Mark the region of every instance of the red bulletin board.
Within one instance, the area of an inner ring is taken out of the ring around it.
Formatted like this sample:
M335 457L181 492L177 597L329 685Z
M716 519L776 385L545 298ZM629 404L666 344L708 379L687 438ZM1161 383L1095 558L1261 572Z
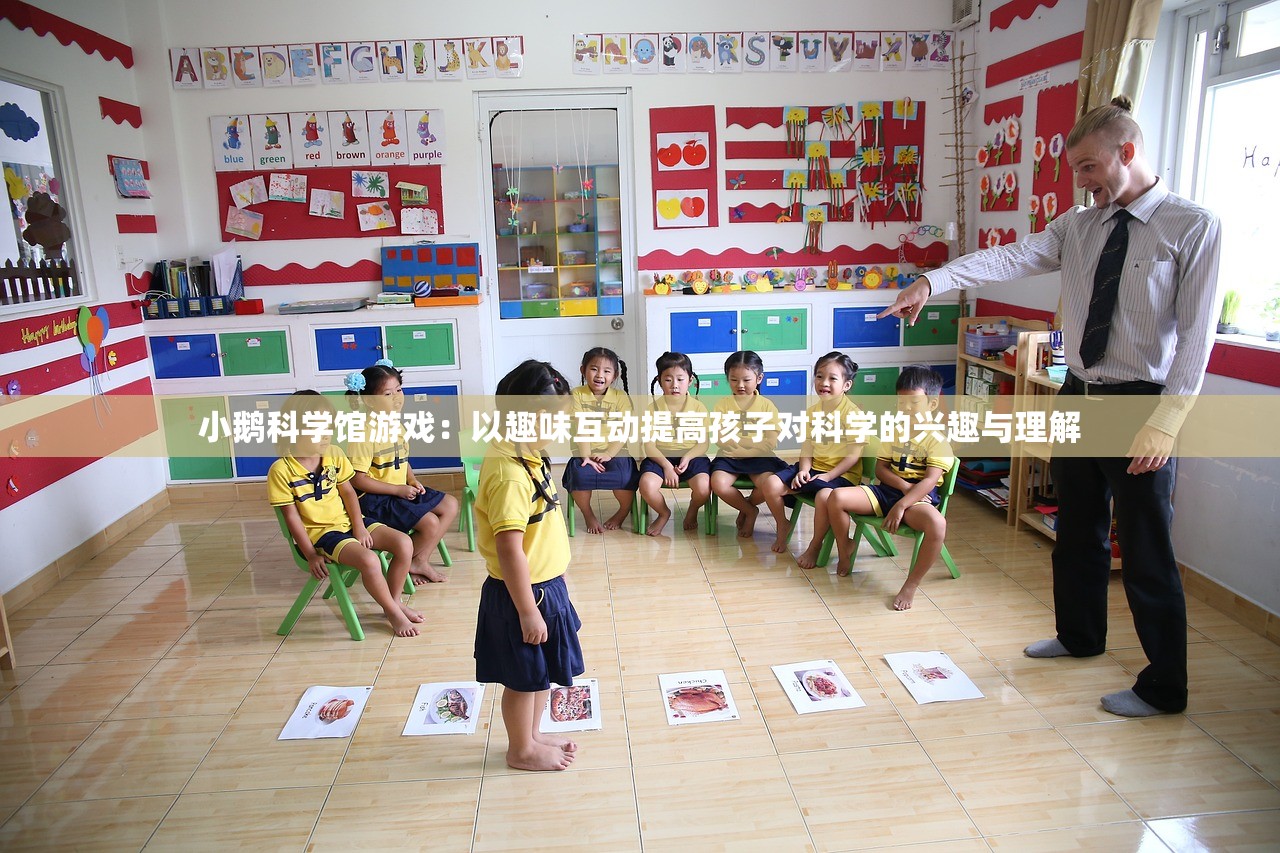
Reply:
M654 213L654 228L663 227L659 220L657 197L679 190L690 190L705 193L706 227L716 227L718 223L718 208L717 189L718 177L715 105L699 106L655 108L650 110L651 176L655 194ZM707 134L706 152L698 152L706 158L699 161L699 168L679 168L671 170L660 168L659 135L673 133Z
M1042 231L1048 220L1064 213L1074 205L1073 187L1074 181L1072 172L1066 161L1064 141L1075 122L1077 105L1077 81L1042 90L1037 95L1036 125L1031 154L1033 165L1032 194L1035 199L1027 213L1032 233ZM1061 136L1063 151L1058 155L1055 175L1055 159L1050 152L1057 147L1053 143L1054 136ZM1036 138L1043 141L1043 156L1036 160ZM1046 209L1045 198L1054 193L1055 201L1051 210Z
M427 207L435 211L438 217L440 234L445 232L441 184L441 165L422 166L348 167L332 167L278 170L273 171L307 176L308 198L312 189L341 190L345 195L344 219L340 220L308 215L309 204L279 201L272 201L251 205L248 209L264 216L261 241L276 240L364 237L385 237L400 234L401 211L400 192L394 187L400 180L427 186L429 203L409 207ZM394 212L397 228L366 231L360 231L355 205L379 200L372 198L352 198L351 193L351 175L353 171L383 171L388 173L389 196L386 200ZM269 186L271 171L228 171L216 173L218 222L220 228L225 225L227 208L233 206L230 189L232 185L259 175ZM245 239L221 230L221 239L225 241ZM405 235L414 239L420 235Z

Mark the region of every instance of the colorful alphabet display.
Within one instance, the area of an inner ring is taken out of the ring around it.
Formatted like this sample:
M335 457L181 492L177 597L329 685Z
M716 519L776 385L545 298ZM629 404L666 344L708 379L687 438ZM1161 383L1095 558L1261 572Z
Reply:
M271 169L306 169L334 166L443 165L445 141L443 110L426 108L421 109L351 110L320 110L260 114L218 115L210 117L210 131L215 171L257 171Z
M256 46L170 48L170 77L173 88L181 90L278 87L357 83L502 78L521 78L525 61L523 36L481 36L380 41L330 42Z

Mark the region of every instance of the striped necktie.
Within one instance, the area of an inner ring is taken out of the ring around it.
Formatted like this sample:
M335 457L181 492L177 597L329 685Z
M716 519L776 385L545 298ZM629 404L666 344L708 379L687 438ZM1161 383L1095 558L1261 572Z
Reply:
M1093 290L1089 305L1085 328L1079 351L1082 363L1085 368L1093 367L1104 356L1106 349L1128 245L1128 222L1135 217L1122 207L1111 218L1115 224L1106 241L1095 272Z

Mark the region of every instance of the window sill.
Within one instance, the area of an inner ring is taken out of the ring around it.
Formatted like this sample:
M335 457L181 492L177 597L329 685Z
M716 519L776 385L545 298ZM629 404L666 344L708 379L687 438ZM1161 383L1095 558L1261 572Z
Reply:
M78 295L45 300L35 300L24 302L0 303L0 322L11 320L18 320L57 312L63 310L89 304L94 301L88 294Z

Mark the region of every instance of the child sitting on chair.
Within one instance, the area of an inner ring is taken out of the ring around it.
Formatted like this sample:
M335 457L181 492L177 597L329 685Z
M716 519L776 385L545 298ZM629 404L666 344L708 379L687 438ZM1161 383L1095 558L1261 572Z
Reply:
M956 462L949 444L935 432L927 432L917 429L938 407L943 378L926 366L914 365L903 368L896 385L898 410L910 419L910 433L905 442L900 435L881 445L876 467L877 484L834 490L828 501L829 519L838 549L837 574L846 577L851 571L854 543L849 539L850 514L882 516L882 528L892 534L903 523L924 534L918 554L906 580L893 602L894 610L910 610L917 587L940 554L947 523L937 508L939 502L938 483Z
M328 577L327 560L359 569L364 587L383 610L397 637L417 636L423 616L398 600L411 564L413 545L408 535L361 516L358 499L350 482L355 472L342 450L330 444L336 414L331 402L312 389L293 393L281 407L286 428L296 428L296 438L282 442L284 455L270 466L267 478L268 498L272 506L280 508L294 542L316 578ZM379 558L371 548L391 553L390 567L384 578Z

